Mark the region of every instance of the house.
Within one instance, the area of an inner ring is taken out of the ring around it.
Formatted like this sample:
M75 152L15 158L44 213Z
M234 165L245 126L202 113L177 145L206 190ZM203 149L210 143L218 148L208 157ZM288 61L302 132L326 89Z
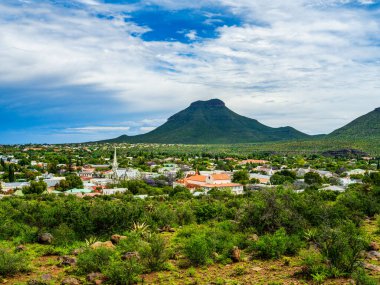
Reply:
M178 180L173 183L173 187L182 186L188 188L192 193L197 191L201 189L207 192L213 189L227 189L231 190L235 194L243 194L244 189L242 184L234 183L231 182L231 176L226 173L215 173L213 174L203 175L199 174L191 175L183 179Z
M270 177L272 176L268 175L265 175L257 173L250 173L249 175L250 179L255 179L259 180L259 183L262 184L268 184L270 181Z
M310 172L311 171L310 167L308 168L300 168L296 170L296 173L297 177L304 177L305 174Z
M81 189L73 188L75 189L71 189L64 192L66 195L70 195L71 194L76 195L81 194L79 195L91 193L93 191L89 189Z
M319 189L321 190L334 191L343 192L345 191L345 187L333 185L332 185Z
M118 193L123 193L127 191L129 189L125 188L114 188L112 189L103 189L102 191L104 196L105 195L112 195Z
M319 174L321 177L330 178L334 176L332 172L323 170L316 170L315 172Z
M47 184L47 188L49 192L50 191L54 190L56 185L57 185L63 180L65 180L65 177L52 177L54 178L49 178L42 180Z
M353 169L355 170L348 171L347 174L348 176L355 175L364 175L366 172L366 170L360 169Z
M252 164L257 164L261 165L266 164L270 161L265 160L249 159L245 160L244 160L240 162L239 161L239 165Z
M274 168L270 168L265 166L257 166L257 167L252 170L254 170L259 172L264 173L268 175L272 175L276 172L272 169Z
M28 182L11 182L9 183L2 183L2 184L1 188L3 192L13 191L17 189L23 189L21 188L30 186L30 183Z
M348 177L343 177L345 178L339 178L338 180L340 185L344 186L345 187L346 187L351 184L360 183L360 180L355 180Z
M78 174L81 178L84 177L88 177L92 178L95 172L95 168L82 168L82 172L81 170Z

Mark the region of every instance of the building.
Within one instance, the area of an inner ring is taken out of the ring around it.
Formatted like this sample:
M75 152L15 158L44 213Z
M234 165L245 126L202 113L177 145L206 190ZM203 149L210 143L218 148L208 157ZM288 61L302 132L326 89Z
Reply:
M270 177L272 176L268 175L265 175L257 173L250 173L249 175L250 179L256 179L258 180L260 184L269 184L270 182Z
M114 151L114 156L111 170L106 172L105 173L106 178L112 179L114 183L116 183L121 180L135 179L139 179L141 177L140 173L137 169L129 168L119 168L117 158L116 147Z
M239 162L239 165L252 164L256 164L261 165L269 163L269 161L265 160L252 159L249 159L245 160L241 160L243 161Z
M104 196L105 195L112 195L118 193L124 193L129 189L125 188L115 188L111 189L103 189L102 191Z
M6 193L10 191L14 191L18 189L20 189L20 191L23 187L27 187L31 185L30 184L29 182L11 182L9 183L2 183L1 187L2 191Z
M207 193L209 191L213 189L226 189L230 190L235 194L243 194L244 190L243 185L236 183L232 183L230 175L225 173L216 173L212 174L204 175L199 174L191 175L183 179L178 180L173 183L173 187L180 186L187 187L192 193L199 190L203 190Z

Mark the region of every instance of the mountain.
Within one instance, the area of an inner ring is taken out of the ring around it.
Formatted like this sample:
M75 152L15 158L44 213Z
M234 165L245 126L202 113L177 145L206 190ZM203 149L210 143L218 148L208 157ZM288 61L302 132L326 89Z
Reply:
M198 101L194 102L187 108L170 117L167 122L150 132L142 135L130 136L124 135L114 139L102 141L100 142L110 142L147 143L163 143L172 144L176 143L191 144L212 144L243 143L277 141L308 138L309 136L291 127L272 128L262 124L256 120L239 115L227 108L224 102L218 99L214 99L206 101Z
M377 108L371 112L364 115L354 120L348 124L334 131L327 136L327 138L344 139L364 139L369 138L380 137L380 108Z

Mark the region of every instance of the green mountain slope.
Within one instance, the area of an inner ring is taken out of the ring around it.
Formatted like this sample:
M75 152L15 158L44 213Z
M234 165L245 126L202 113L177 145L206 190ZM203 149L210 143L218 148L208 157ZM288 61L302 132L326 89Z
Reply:
M198 101L193 103L186 109L170 117L167 122L149 133L135 136L128 136L124 135L114 139L103 141L101 142L155 143L162 143L207 144L240 143L277 141L308 138L309 136L290 127L273 128L266 126L255 120L239 115L228 109L222 101L217 99L213 99L208 101Z
M376 108L375 110L356 119L351 122L343 127L336 130L327 136L327 138L333 138L337 139L342 138L354 140L360 139L380 137L380 108Z

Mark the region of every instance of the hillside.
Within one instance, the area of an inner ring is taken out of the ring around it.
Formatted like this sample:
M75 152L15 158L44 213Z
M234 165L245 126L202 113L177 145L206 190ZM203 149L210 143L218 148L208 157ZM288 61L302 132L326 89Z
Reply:
M344 138L354 140L362 139L367 138L371 138L380 137L380 108L377 108L371 112L364 115L354 120L348 124L336 130L327 136L327 138L333 138L337 139Z
M130 136L124 135L114 139L103 141L101 142L117 142L140 143L168 143L173 144L177 143L196 144L212 144L235 143L250 143L274 141L281 141L297 139L307 139L309 136L291 127L272 128L262 124L256 120L239 115L227 108L222 100L215 99L207 101L197 101L193 103L187 108L170 117L165 124L146 134L134 136Z

